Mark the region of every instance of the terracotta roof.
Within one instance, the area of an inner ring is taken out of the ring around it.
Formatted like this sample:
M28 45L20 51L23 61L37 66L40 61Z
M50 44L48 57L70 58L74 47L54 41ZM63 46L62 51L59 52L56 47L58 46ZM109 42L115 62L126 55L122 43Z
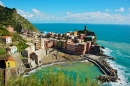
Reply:
M9 36L2 36L2 38L7 38L11 36Z
M13 61L15 60L11 57L8 57L3 60L8 60Z

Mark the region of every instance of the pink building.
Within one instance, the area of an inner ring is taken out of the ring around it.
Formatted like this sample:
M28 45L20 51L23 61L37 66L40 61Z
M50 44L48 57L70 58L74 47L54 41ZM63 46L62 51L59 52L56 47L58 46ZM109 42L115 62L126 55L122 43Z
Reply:
M79 43L75 44L67 44L67 50L75 53L75 54L82 55L86 53L86 43Z
M81 55L85 54L86 52L86 43L82 43L78 44L78 45L75 50L75 53Z
M91 41L87 41L87 50L86 50L88 53L91 47Z
M76 44L67 44L67 50L73 52L75 52Z
M12 26L11 28L10 24L7 28L8 31L12 33L14 30Z
M80 34L79 39L83 40L82 39L87 35L83 34Z
M45 49L52 48L54 43L52 40L46 40L45 39L44 44Z

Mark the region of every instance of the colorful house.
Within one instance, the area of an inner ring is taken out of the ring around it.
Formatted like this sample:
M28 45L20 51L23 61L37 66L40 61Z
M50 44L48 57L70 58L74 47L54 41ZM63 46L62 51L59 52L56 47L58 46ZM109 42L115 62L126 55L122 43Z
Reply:
M75 52L75 49L77 44L72 44L68 43L67 46L67 50L73 52Z
M80 43L76 46L75 53L81 55L82 55L86 53L86 43Z
M74 31L74 36L77 36L78 35L78 31Z
M11 43L12 43L12 40L10 36L2 36L2 39L6 44Z
M15 60L11 57L6 57L8 58L0 59L0 68L12 68L16 67L16 65Z
M16 46L12 46L7 48L6 47L6 51L7 51L9 55L11 55L17 52L17 47Z

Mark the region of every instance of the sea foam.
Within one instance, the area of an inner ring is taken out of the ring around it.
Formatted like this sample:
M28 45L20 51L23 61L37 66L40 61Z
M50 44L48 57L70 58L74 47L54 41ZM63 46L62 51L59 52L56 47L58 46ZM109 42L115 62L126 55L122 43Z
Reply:
M121 80L119 80L116 82L107 82L102 85L103 86L130 86L130 83L125 76L125 70L127 70L127 68L118 64L114 61L108 59L107 61L110 65L112 67L118 71L118 73L117 73L120 79ZM113 51L111 49L107 48L103 49L102 49L105 55L107 55L111 56L111 54ZM116 53L116 54L121 55L121 53L118 49ZM130 75L129 74L129 76L130 76Z

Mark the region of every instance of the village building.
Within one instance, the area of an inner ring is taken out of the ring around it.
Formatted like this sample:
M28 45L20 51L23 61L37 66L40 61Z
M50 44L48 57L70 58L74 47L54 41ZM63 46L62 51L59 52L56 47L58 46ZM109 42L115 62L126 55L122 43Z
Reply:
M30 58L22 58L23 63L26 68L31 68L32 69L36 67L37 66L35 62L35 60L33 60Z
M73 52L75 52L76 46L78 44L72 44L68 43L67 46L67 50Z
M47 49L52 48L54 43L53 40L45 39L44 40L44 45L45 49Z
M12 43L12 40L10 36L2 36L2 39L6 44L11 43Z
M87 34L80 34L79 37L79 39L83 40L86 35Z
M36 51L37 50L41 49L41 43L39 38L35 39L34 38L33 42L35 46Z
M46 41L49 41L47 39L43 39L41 36L41 38L37 38L33 40L34 46L35 44L35 49L37 50L41 49L45 49L46 47Z
M30 58L30 55L33 51L31 47L27 47L26 49L22 51L22 56L25 57Z
M81 55L82 55L86 53L86 43L80 43L76 46L75 53Z
M32 60L34 60L37 65L40 66L42 63L42 61L44 57L46 54L46 50L42 49L38 50L34 52L30 55Z
M74 34L72 35L77 36L78 35L78 31L74 31Z
M88 53L91 47L91 41L87 41L87 45L86 52Z
M11 55L17 52L17 47L16 46L12 46L7 48L6 49L6 53L7 51L9 55Z
M33 43L29 42L26 43L32 50L33 53L35 50L35 45Z
M38 39L39 34L36 32L32 32L32 37L36 39L37 37Z
M70 33L72 32L68 32L67 31L66 36L70 36L71 34Z
M57 41L57 48L67 49L67 41L65 40L61 40Z
M15 60L11 57L6 57L8 58L0 59L0 68L4 68L9 69L7 68L12 68L16 67L16 65Z
M56 39L51 39L52 43L53 41L53 46L51 47L56 48L57 46L57 44L58 40Z

